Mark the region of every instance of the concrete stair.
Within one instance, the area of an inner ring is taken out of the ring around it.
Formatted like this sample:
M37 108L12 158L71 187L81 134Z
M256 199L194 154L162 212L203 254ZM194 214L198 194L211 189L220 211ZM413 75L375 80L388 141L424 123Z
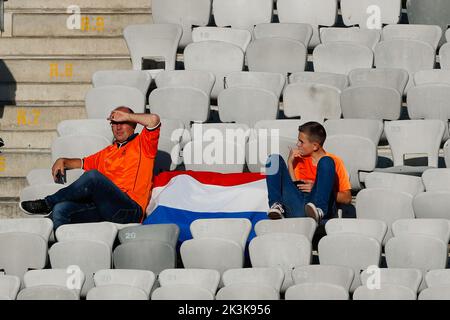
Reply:
M86 93L91 87L91 80L93 73L99 70L124 69L132 69L128 50L122 35L124 27L131 24L151 23L151 0L136 0L132 1L116 0L9 0L5 5L5 29L0 38L0 135L6 143L0 154L0 218L23 217L17 203L20 192L27 184L25 177L29 171L35 168L49 168L52 164L50 149L51 143L57 135L56 130L57 125L61 120L85 118L84 99ZM67 9L74 5L79 7L79 29L68 28L77 18L75 12Z

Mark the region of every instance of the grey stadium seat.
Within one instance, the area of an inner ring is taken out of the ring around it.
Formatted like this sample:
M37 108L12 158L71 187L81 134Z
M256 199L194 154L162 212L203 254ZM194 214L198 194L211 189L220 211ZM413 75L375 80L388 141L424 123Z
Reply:
M441 240L445 243L448 243L450 239L450 226L448 220L444 219L402 219L395 221L392 225L392 229L394 236L399 236L413 234L418 234L432 236L437 238Z
M350 233L363 235L368 236L375 239L379 242L382 243L387 231L387 226L385 222L380 220L368 219L360 219L346 218L344 219L331 219L325 224L325 228L327 235L336 234L341 234Z
M364 137L372 140L376 147L378 146L383 130L383 123L381 120L363 119L330 119L324 122L324 127L328 136L344 134L345 135L354 135Z
M378 289L370 289L365 286L358 287L355 291L353 296L353 300L417 300L417 295L409 288L404 286L391 284L387 284Z
M301 266L295 267L292 274L293 276L294 282L296 285L301 284L311 284L324 283L334 285L341 287L348 293L355 275L353 269L349 267L344 266L322 265L311 265L307 266Z
M208 97L210 96L216 79L213 73L206 71L180 70L175 70L171 71L164 71L159 73L155 79L155 82L158 88L175 87L191 87L196 88L206 93Z
M375 285L379 285L381 289L386 285L398 285L406 287L412 290L416 295L423 278L422 273L420 269L398 268L368 268L361 273L361 281L364 286ZM379 283L373 283L375 276L379 277Z
M435 83L448 84L450 85L450 70L432 69L434 70L423 70L419 71L414 74L414 83L416 86Z
M15 300L20 288L20 278L16 276L6 275L1 274L3 275L0 275L0 300Z
M317 227L317 223L311 218L305 217L307 218L292 218L288 219L272 220L268 219L258 221L255 226L255 232L257 236L272 233L291 233L300 234L306 236L308 240L312 242Z
M406 4L407 10L408 19L410 24L436 25L440 26L442 30L446 30L448 28L448 24L450 17L449 5L448 1L444 0L408 0ZM444 37L442 37L440 45L445 41Z
M275 300L279 300L279 293L275 289L270 286L264 284L256 283L235 283L224 287L219 290L216 296L216 300Z
M179 285L182 285L195 287L199 287L207 290L214 294L216 293L220 280L221 275L217 270L209 269L198 269L186 268L184 269L167 269L162 271L159 275L158 280L161 287L171 287Z
M284 271L280 268L243 268L239 269L230 269L224 272L222 279L225 286L228 286L236 284L259 284L268 286L273 288L276 292L280 291L285 275L284 276Z
M285 295L285 300L349 300L349 293L345 289L340 286L335 285L328 283L322 283L304 283L295 285L288 288Z

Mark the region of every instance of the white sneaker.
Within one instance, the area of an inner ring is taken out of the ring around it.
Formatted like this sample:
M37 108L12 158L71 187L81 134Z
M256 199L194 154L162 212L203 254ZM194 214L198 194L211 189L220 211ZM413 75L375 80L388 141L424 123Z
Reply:
M284 218L285 210L284 205L278 202L275 202L270 208L267 214L268 218L274 220L282 219Z
M307 216L313 218L318 224L323 219L324 215L322 209L318 208L312 203L310 202L305 205L305 212Z

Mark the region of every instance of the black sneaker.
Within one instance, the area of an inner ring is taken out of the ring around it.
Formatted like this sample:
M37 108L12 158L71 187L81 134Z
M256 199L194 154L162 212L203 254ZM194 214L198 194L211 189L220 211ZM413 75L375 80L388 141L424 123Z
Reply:
M268 218L273 220L284 219L285 209L284 205L278 202L275 202L270 208L267 214Z
M32 215L49 215L53 209L48 206L48 205L45 200L41 199L40 200L24 201L19 203L20 208L27 214Z
M308 217L313 218L318 224L323 219L324 215L322 209L318 208L312 203L310 202L305 205L305 213Z

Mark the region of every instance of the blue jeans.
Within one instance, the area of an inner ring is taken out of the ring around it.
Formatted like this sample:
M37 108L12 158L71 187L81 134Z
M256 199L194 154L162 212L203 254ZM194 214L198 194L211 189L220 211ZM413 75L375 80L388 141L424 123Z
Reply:
M324 216L324 222L335 215L337 211L336 206L336 194L333 189L335 181L335 164L332 158L327 156L321 158L317 166L317 175L311 193L305 193L299 190L297 186L293 183L286 164L283 158L279 155L270 155L265 168L278 165L278 169L274 174L266 176L266 180L268 192L269 207L276 202L282 203L286 209L285 217L305 217L304 205L310 202L314 203L316 207L322 209Z
M140 222L143 214L141 207L125 193L121 190L111 181L97 170L91 170L86 172L77 180L70 185L45 198L48 205L53 208L51 216L54 226L54 230L64 224L108 221L116 223L133 223Z

